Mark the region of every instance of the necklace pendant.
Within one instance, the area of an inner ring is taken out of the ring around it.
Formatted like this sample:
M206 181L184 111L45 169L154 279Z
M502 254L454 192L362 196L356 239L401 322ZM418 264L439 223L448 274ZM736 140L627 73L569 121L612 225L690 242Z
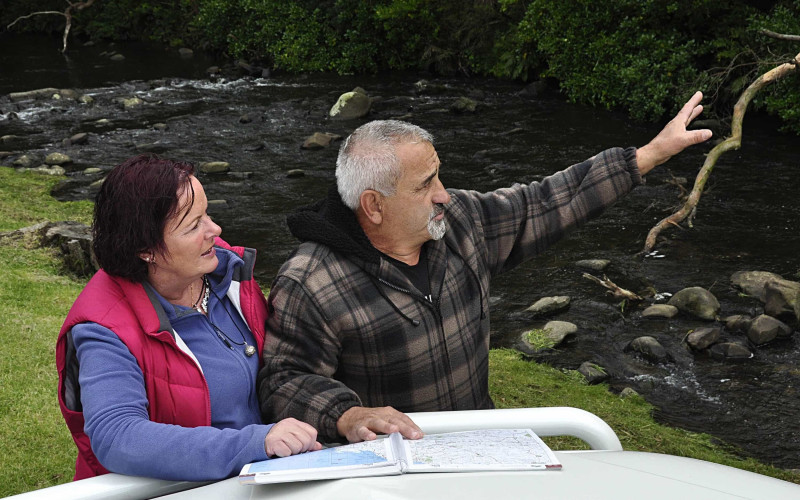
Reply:
M247 343L244 352L246 356L251 357L256 353L256 349L255 347L248 344Z

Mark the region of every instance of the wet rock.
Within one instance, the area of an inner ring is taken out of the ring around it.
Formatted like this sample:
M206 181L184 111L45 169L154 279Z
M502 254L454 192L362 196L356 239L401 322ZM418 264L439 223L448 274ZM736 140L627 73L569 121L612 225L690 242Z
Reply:
M730 281L732 286L748 295L759 298L763 303L764 299L764 287L767 281L778 280L783 280L782 276L771 272L763 271L739 271L730 276Z
M711 321L715 319L720 310L720 305L715 296L705 289L701 287L691 287L678 291L667 303L676 307L681 311L694 316L698 318Z
M430 82L427 80L423 79L418 81L414 84L414 88L417 93L423 94L436 94L445 92L448 90L446 85L435 83Z
M580 268L585 269L596 271L602 271L610 264L610 260L604 259L586 259L575 262L575 265Z
M213 200L208 200L208 208L211 209L225 209L229 208L229 206L227 200L221 199L215 199Z
M165 123L157 123L153 125L153 129L161 131L164 131L168 129L168 125Z
M5 159L11 156L13 156L14 153L7 151L0 151L0 159Z
M34 90L22 92L14 92L9 94L9 97L12 102L15 102L32 99L37 99L48 98L59 92L58 89L52 88L43 88Z
M95 101L94 100L91 96L86 95L82 95L78 98L78 102L80 102L84 104L91 104Z
M450 110L456 113L473 113L476 111L478 103L474 100L467 97L462 96L453 101L450 106Z
M194 53L192 49L183 47L185 48L183 48L178 49L178 52L182 59L190 59L193 57Z
M125 110L130 110L141 106L145 103L143 100L137 97L132 97L128 98L123 98L118 101L121 106Z
M752 320L749 328L746 333L749 340L757 346L768 343L777 338L786 338L792 336L792 328L777 319L767 315L760 315Z
M639 353L651 362L660 363L664 362L668 360L668 355L666 350L654 337L648 336L643 336L632 340L624 350L627 352L632 351Z
M528 354L535 354L557 347L565 341L567 337L571 335L577 330L577 326L566 322L550 322L542 328L536 328L525 332L521 334L520 339L522 346L522 350Z
M24 154L13 161L12 164L14 167L25 168L30 168L35 165L39 164L39 160L35 156L28 154Z
M60 96L65 99L77 100L82 95L76 91L72 89L61 89L59 92Z
M205 70L206 74L212 75L212 76L220 74L222 71L220 67L218 66L210 66Z
M557 346L564 342L567 338L575 333L578 329L577 325L570 322L562 321L550 321L544 325L543 330L547 331L547 336L553 341L555 346Z
M341 95L329 112L329 116L334 119L343 120L347 120L359 118L365 116L369 113L371 106L371 99L365 93L352 91Z
M797 324L800 317L800 283L787 280L780 279L766 282L764 289L764 307L765 313L789 324Z
M72 159L68 155L58 152L54 152L47 155L44 161L45 164L50 165L63 165L67 164L72 163Z
M753 354L747 347L737 343L729 342L719 343L713 345L709 348L709 352L714 359L725 361L740 361L749 359L753 357Z
M105 180L105 177L103 178L93 182L88 187L92 190L99 190Z
M321 132L315 132L312 136L308 137L304 142L301 147L303 149L315 150L316 149L322 149L329 146L334 141L342 139L342 136L336 134Z
M620 392L619 396L624 399L630 398L633 397L640 397L639 393L634 390L633 388L627 387Z
M239 117L239 123L246 124L250 123L253 121L250 115L248 114L246 114Z
M64 175L66 171L64 168L58 165L49 166L47 165L41 165L41 166L33 168L28 169L28 171L41 174L58 176L59 175Z
M604 368L594 363L587 361L582 363L578 369L578 372L584 376L588 384L592 385L601 383L607 380L609 377Z
M298 178L303 177L305 176L305 172L301 169L293 169L286 172L286 177L289 178Z
M113 123L108 119L104 118L100 119L99 119L92 123L97 127L104 127L109 126Z
M571 299L567 296L554 296L552 297L545 297L538 300L526 309L525 311L534 315L543 315L563 310L569 307Z
M221 173L229 172L230 168L230 164L228 162L220 161L213 161L209 162L201 162L198 168L201 172L208 174Z
M115 54L113 54L109 59L112 61L121 61L125 60L125 56L121 54L117 53Z
M89 137L87 133L78 133L75 134L65 141L69 145L82 145L87 143Z
M83 174L86 175L94 175L102 173L103 171L102 169L95 167L90 167L85 169L84 168Z
M677 307L671 305L665 304L655 304L646 308L642 313L642 317L657 318L672 318L677 315L679 311Z
M733 315L727 317L723 319L727 328L731 331L737 333L746 333L749 328L752 321L751 317L744 315Z
M689 346L695 350L702 350L707 348L719 340L721 333L719 328L704 327L696 329L687 336L686 341Z
M12 134L8 134L10 135L6 135L0 136L0 144L11 144L17 142L21 139L20 137Z

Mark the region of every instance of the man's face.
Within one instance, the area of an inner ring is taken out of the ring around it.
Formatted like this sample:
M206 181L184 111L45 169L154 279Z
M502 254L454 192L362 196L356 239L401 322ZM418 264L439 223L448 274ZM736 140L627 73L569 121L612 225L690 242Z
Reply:
M450 197L438 177L440 162L434 147L428 142L401 143L397 148L397 155L401 163L402 173L393 196L382 198L383 213L385 228L395 237L407 242L420 245L431 239L442 239L446 230L444 215L444 206L450 202Z

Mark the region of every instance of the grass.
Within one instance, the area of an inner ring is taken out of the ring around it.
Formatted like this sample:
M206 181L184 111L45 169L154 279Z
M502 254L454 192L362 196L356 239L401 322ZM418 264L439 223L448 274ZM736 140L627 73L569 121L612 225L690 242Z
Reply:
M27 248L24 241L0 238L0 263L4 271L0 276L0 340L0 420L0 497L11 495L69 481L72 477L76 450L59 411L56 397L57 379L54 358L56 336L72 302L85 284L86 279L65 274L54 251L46 248ZM625 449L657 452L692 457L733 466L799 483L800 476L741 457L736 452L714 443L712 437L658 425L651 417L652 407L639 397L621 398L609 392L605 386L588 386L577 372L562 372L547 366L524 361L516 351L494 350L490 353L490 389L498 407L574 406L592 412L604 419L617 433ZM90 223L91 202L58 202L48 195L58 179L34 174L20 174L6 167L0 167L0 232L17 229L47 220L76 220ZM586 448L582 442L571 438L546 438L554 449Z

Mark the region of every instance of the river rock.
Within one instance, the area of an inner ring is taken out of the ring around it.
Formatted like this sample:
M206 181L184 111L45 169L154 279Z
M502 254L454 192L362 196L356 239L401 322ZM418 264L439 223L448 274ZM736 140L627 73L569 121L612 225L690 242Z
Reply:
M286 177L289 178L298 178L306 176L304 170L300 169L292 169L286 172Z
M93 182L89 185L90 190L99 190L105 180L105 177Z
M578 369L578 372L584 376L588 384L592 385L604 382L609 378L609 376L603 367L591 362L587 361L582 363Z
M44 161L46 165L63 165L67 164L72 163L72 159L68 155L58 152L54 152L47 155Z
M363 117L369 113L371 105L371 99L365 93L352 91L341 95L329 112L329 117L340 120L349 120Z
M227 200L221 199L214 199L212 200L208 200L208 207L211 209L225 209L229 208L229 206Z
M14 167L25 168L30 168L34 165L38 164L39 160L34 156L29 154L25 154L13 160L12 164Z
M252 117L248 114L243 114L245 115L241 115L238 121L240 122L238 123L246 124L250 123L253 121Z
M90 167L83 170L83 174L86 175L94 175L102 173L103 171L102 169L95 167Z
M747 332L748 339L756 345L760 345L765 344L777 338L786 338L792 336L792 328L777 319L767 315L761 315L753 319Z
M85 104L91 104L95 101L94 100L91 96L87 95L82 95L78 98L78 102Z
M721 333L719 328L703 327L695 330L688 335L686 339L687 344L692 348L696 350L702 350L707 348L719 340Z
M301 146L302 149L308 149L312 150L317 149L321 149L329 146L334 141L339 140L343 137L336 134L321 132L315 132L312 136L308 137Z
M713 358L724 361L740 361L749 359L753 357L753 354L747 347L737 343L729 342L719 343L714 344L709 348L709 352Z
M596 271L602 271L610 264L610 260L604 259L586 259L575 262L575 265L580 268Z
M630 387L626 387L620 392L619 396L624 399L630 398L633 397L638 397L640 396L638 392L632 388Z
M433 83L427 80L423 79L418 81L414 83L414 88L417 93L423 94L436 94L445 92L448 90L446 85L441 84L437 83Z
M450 110L456 113L473 113L476 111L478 103L474 100L467 97L462 96L453 101L450 106Z
M14 153L7 151L0 151L0 159L5 159L9 157L14 155Z
M183 47L183 48L178 49L178 52L182 59L189 59L193 57L194 53L192 49Z
M800 283L787 280L779 279L766 282L764 288L764 307L765 313L789 324L797 324L800 317Z
M104 118L100 119L99 119L92 123L97 127L102 127L109 126L113 123L108 119Z
M14 92L9 94L9 97L12 102L16 102L24 100L33 99L37 99L48 98L57 93L58 93L58 89L52 88L43 88L34 90L22 92Z
M646 308L642 313L642 317L657 318L672 318L677 315L679 311L678 308L672 305L664 304L655 304Z
M153 129L156 130L160 131L164 131L168 129L168 125L165 123L157 123L153 125Z
M200 163L199 167L199 171L207 174L220 173L224 173L230 171L230 165L228 162L220 161L213 161L209 162L204 162Z
M681 311L702 319L711 321L715 319L720 310L720 305L716 297L707 290L701 287L691 287L678 291L667 303L676 307Z
M62 166L56 165L48 166L50 165L40 165L40 166L33 168L28 169L28 171L47 175L51 175L55 176L60 175L64 175L66 171Z
M744 315L733 315L727 317L723 319L727 328L733 332L738 333L746 333L749 328L752 321L751 317Z
M560 345L568 337L574 334L578 329L577 325L564 321L548 321L543 328L547 333L548 337L553 341L555 346Z
M135 97L125 98L119 100L121 107L125 110L129 110L138 107L143 106L144 102L141 98Z
M778 280L783 280L782 276L768 271L739 271L730 276L730 281L732 286L748 295L759 298L763 303L764 299L764 286L767 281Z
M62 98L74 100L78 100L81 95L81 94L76 91L72 89L60 89L59 93Z
M109 59L112 61L121 61L125 60L125 56L121 54L117 53L114 53Z
M571 299L567 296L554 296L552 297L545 297L538 300L526 309L525 311L534 315L543 315L563 310L569 307Z
M641 354L647 359L652 362L659 363L664 362L668 360L668 355L666 349L654 337L648 336L642 336L633 340L626 346L625 351L633 351Z
M69 145L82 145L87 143L89 137L87 133L82 133L75 134L65 141Z

